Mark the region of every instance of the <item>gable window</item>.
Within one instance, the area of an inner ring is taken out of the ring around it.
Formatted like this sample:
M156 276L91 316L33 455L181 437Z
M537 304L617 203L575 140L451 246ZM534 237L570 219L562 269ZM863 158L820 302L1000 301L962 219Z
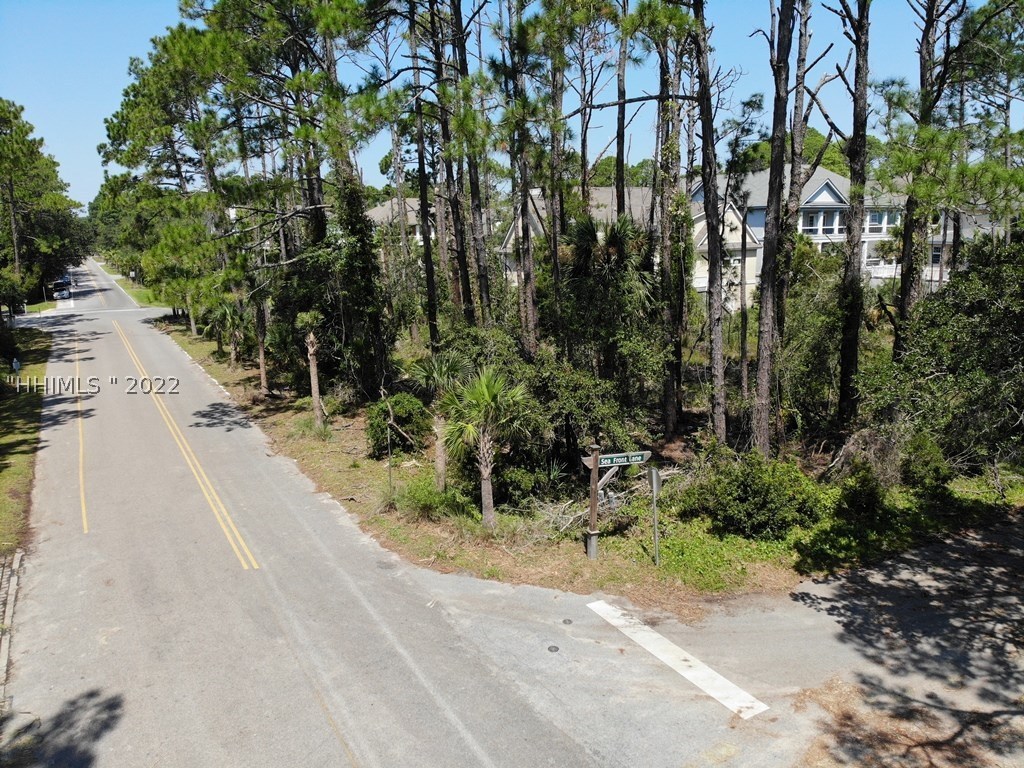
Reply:
M801 231L806 234L818 234L818 212L804 212L801 224Z

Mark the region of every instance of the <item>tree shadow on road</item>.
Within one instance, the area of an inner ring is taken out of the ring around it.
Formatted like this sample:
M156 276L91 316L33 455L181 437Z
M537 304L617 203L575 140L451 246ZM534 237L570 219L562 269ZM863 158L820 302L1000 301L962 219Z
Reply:
M118 694L104 696L100 690L94 688L66 701L55 715L45 720L37 718L27 723L15 725L15 721L24 722L24 715L5 715L0 718L0 765L12 768L56 767L65 768L88 768L95 763L95 746L103 736L116 727L121 719L123 710L123 697Z
M857 693L848 691L846 697L859 706L828 707L834 719L826 728L832 736L832 757L858 765L933 766L984 766L996 756L1012 756L1013 764L1024 764L1024 602L1020 589L1024 568L1024 531L1020 517L1011 517L1002 523L923 548L875 568L859 570L843 577L820 581L793 595L793 599L835 618L841 628L840 638L878 668L878 674L861 674L857 679Z
M188 426L193 427L219 428L229 432L235 429L248 429L252 426L248 417L240 410L232 404L219 402L210 403L206 408L197 410L192 414L196 420Z

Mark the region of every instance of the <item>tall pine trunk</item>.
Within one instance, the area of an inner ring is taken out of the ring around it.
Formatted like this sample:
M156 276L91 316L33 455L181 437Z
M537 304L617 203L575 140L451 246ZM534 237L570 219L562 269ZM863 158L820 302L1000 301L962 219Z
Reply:
M491 306L489 272L486 249L483 207L483 197L480 179L479 161L472 141L468 141L469 150L466 155L466 169L469 182L470 202L470 224L471 242L477 275L481 320L486 326L491 322ZM462 16L461 0L450 0L453 29L453 41L459 82L469 79L468 59L466 46L467 34Z
M626 68L628 56L628 38L626 32L629 0L619 0L620 5L619 44L616 77L617 84L616 135L615 176L616 206L616 214L619 219L626 214L625 185L625 169L626 77Z
M693 7L697 28L694 42L698 79L697 103L700 123L703 196L708 250L708 298L712 379L711 420L716 439L724 443L727 438L724 346L723 341L723 245L719 236L721 213L717 183L717 163L714 127L714 107L709 59L710 33L705 20L704 0L695 0Z
M856 419L859 399L856 382L859 365L859 346L861 319L863 312L862 258L862 237L865 212L865 187L867 180L867 155L869 15L870 0L857 0L856 17L847 5L845 23L854 44L855 68L853 91L853 118L852 129L846 145L850 168L850 198L846 221L847 248L844 257L842 284L842 331L839 359L840 372L839 383L838 419L841 430L846 428Z
M782 210L790 62L795 14L795 0L781 0L777 10L773 3L774 33L770 42L770 60L774 83L768 190L762 265L760 280L760 298L755 395L752 413L753 442L756 449L766 457L771 450L772 434L772 387L777 336L776 320L778 281L778 259L782 229Z
M444 32L441 27L441 14L435 0L428 1L432 51L434 58L435 82L438 88L437 97L437 117L441 138L441 161L444 168L446 201L451 220L451 236L457 265L464 320L470 325L476 325L476 314L471 284L466 246L466 236L461 203L461 196L450 152L454 145L451 127L451 106L442 87L450 87L446 77L446 65L442 43Z
M440 346L440 337L438 323L438 300L432 249L433 249L429 211L429 181L426 171L426 148L423 109L415 15L416 7L416 0L409 0L407 8L409 17L409 46L412 57L415 97L414 101L419 205L419 221L422 240L422 254L425 280L428 329L431 348L435 350Z

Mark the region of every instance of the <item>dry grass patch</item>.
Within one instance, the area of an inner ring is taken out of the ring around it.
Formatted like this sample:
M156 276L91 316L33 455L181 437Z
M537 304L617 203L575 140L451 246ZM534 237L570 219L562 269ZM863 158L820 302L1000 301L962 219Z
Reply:
M989 712L961 709L936 695L918 697L871 682L855 684L833 679L818 689L803 692L793 705L800 711L812 702L823 710L822 733L798 764L805 768L835 768L852 765L867 768L997 768L1019 764L1024 745L1024 726L1018 713L993 711Z

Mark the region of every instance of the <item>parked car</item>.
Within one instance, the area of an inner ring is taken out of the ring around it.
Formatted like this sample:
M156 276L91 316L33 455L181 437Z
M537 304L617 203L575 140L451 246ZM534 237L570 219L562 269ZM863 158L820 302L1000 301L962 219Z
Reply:
M65 299L69 299L71 294L69 289L65 287L56 290L54 294L54 298L58 300Z

